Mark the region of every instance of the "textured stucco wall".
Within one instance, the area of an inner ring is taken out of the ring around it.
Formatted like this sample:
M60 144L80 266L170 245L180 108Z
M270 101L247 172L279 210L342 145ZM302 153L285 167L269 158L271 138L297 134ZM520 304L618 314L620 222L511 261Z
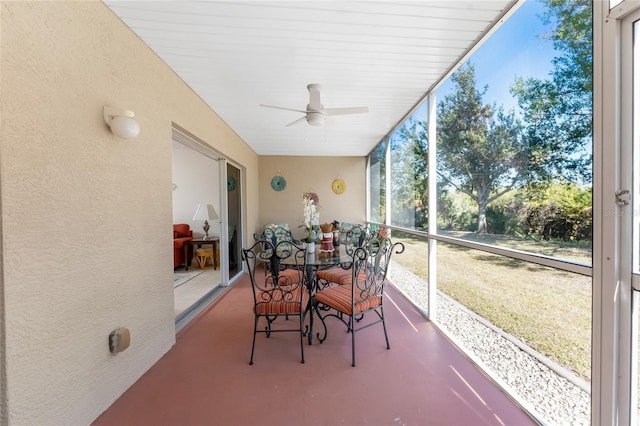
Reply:
M0 79L0 186L2 217L2 274L4 342L0 373L4 372L3 423L11 425L88 425L175 343L172 277L171 127L174 122L246 168L246 220L250 229L258 223L258 159L254 152L101 2L66 2L0 2ZM142 134L134 141L118 140L103 123L102 111L105 104L135 111ZM120 325L131 329L131 348L115 356L108 353L107 334Z
M302 194L312 190L318 194L321 208L320 213L320 223L336 220L343 222L363 223L366 217L366 184L365 179L366 157L307 157L285 156L261 156L259 184L260 194L260 219L258 228L250 232L258 232L265 223L289 223L295 238L302 238L304 234L303 228L298 228L303 222ZM287 181L284 191L274 191L271 186L271 180L279 172ZM332 181L339 176L346 182L346 191L342 194L335 194L331 188Z

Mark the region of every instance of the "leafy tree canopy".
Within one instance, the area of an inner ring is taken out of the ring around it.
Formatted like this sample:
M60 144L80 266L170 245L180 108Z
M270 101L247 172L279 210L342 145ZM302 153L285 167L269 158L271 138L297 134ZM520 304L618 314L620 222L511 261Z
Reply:
M390 183L392 194L392 224L412 228L425 228L427 224L427 204L428 200L427 175L428 158L427 153L427 135L425 122L411 117L398 129L390 139L391 147L391 161L393 165L393 179Z
M579 180L583 182L591 182L591 172L592 156L588 146L591 142L592 130L592 75L593 67L592 44L592 9L590 0L544 0L548 10L543 17L544 22L553 26L552 32L544 36L551 38L555 47L560 53L553 61L553 68L549 80L518 77L511 87L511 93L518 98L519 105L523 112L523 119L526 124L525 132L534 158L541 156L545 161L537 161L531 164L531 178L553 175L561 175L570 180Z
M523 184L529 163L528 146L522 136L522 125L516 117L513 111L507 112L493 104L482 104L482 98L486 91L486 86L481 93L476 87L475 68L469 61L451 76L456 90L451 94L445 96L438 106L438 174L448 183L458 190L470 196L478 205L478 232L483 233L487 232L486 215L487 205L513 188Z

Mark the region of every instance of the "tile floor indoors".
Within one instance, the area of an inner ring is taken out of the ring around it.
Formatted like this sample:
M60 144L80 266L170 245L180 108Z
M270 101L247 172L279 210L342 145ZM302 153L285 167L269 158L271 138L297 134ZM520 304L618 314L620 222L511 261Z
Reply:
M174 289L174 304L175 316L177 317L215 287L221 284L221 274L219 268L215 270L210 266L203 269L199 269L194 261L187 271L202 271L202 273ZM184 267L180 266L174 269L174 272L180 271L184 271Z

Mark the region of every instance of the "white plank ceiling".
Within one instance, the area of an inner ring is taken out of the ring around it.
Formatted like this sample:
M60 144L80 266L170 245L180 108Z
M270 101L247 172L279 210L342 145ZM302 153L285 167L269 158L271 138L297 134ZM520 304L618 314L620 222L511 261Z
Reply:
M516 2L508 0L443 0L405 2L359 1L264 1L242 2L200 1L105 1L106 5L191 87L230 127L260 155L323 155L366 156L425 95ZM305 110L310 98L306 86L311 83L322 84L321 101L325 108L369 106L367 114L329 116L323 126L311 126L305 122L285 127L305 114L298 112L260 107L260 103Z

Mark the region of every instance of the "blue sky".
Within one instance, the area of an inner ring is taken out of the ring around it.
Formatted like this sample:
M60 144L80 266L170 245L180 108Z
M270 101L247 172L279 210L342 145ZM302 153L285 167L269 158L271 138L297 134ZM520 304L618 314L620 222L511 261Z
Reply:
M506 110L517 109L517 101L509 94L509 87L517 76L545 79L549 78L549 72L552 68L551 61L556 54L551 40L540 38L550 30L543 23L541 17L545 9L543 4L534 0L528 0L484 43L475 52L469 60L475 65L477 87L481 92L486 84L488 88L482 103L496 103L504 106ZM452 89L452 85L450 79L437 90L437 98L439 103Z

